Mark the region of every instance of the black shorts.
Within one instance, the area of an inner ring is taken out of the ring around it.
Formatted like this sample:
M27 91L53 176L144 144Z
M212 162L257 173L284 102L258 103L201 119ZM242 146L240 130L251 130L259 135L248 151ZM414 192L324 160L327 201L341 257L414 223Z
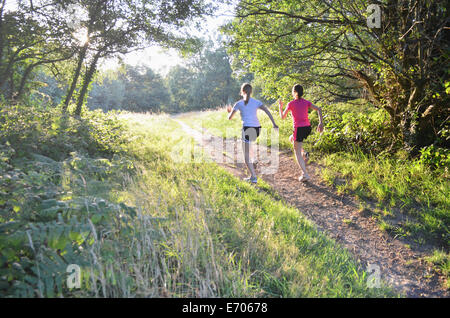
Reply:
M294 140L298 142L302 142L310 135L311 131L312 131L311 126L306 126L302 127L297 127L295 128L293 133L294 137Z
M248 143L250 142L254 142L260 134L260 131L261 127L250 127L244 126L242 130L242 139L243 141Z

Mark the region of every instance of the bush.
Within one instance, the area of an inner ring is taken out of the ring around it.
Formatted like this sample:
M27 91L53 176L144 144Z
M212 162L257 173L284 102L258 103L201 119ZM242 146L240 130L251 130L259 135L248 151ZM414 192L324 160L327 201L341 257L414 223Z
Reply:
M86 112L81 119L77 119L62 115L59 109L37 109L33 107L15 106L2 105L0 112L0 145L8 142L15 150L15 156L19 157L31 153L35 153L50 157L55 160L62 160L70 156L71 152L77 151L91 155L110 155L121 151L121 146L127 142L122 125L117 119L115 113L104 114L100 111Z
M389 145L389 140L387 137L388 132L387 113L381 109L369 109L365 112L356 112L352 110L343 111L342 108L334 109L330 107L324 107L324 118L325 130L322 135L316 134L311 137L315 151L327 153L332 153L342 151L349 151L360 150L366 153L375 153L383 151Z
M122 124L111 114L106 115L99 112L87 112L83 118L77 119L62 116L58 110L18 106L3 106L0 113L0 297L31 297L35 296L50 297L62 295L66 288L64 282L68 264L83 266L91 265L92 260L90 251L98 240L105 240L104 233L116 233L125 239L131 232L128 220L136 215L134 209L122 204L115 204L107 200L112 184L122 182L113 178L121 173L131 173L134 168L130 160L120 154L127 140Z
M429 166L433 168L441 168L450 167L450 150L445 148L439 147L434 146L436 145L429 145L431 146L423 147L420 151L420 156L418 162Z

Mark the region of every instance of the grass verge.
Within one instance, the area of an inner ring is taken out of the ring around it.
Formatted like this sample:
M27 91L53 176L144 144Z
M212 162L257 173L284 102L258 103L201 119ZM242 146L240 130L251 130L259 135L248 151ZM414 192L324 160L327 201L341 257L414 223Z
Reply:
M404 154L390 156L382 152L377 155L361 151L360 145L372 144L376 148L383 148L382 138L385 116L382 112L361 103L346 104L342 103L324 107L326 133L322 136L315 131L306 142L304 147L310 152L312 161L319 163L323 168L320 172L322 179L342 193L348 193L356 196L365 207L372 206L371 215L377 219L381 228L396 237L404 237L421 245L426 244L448 251L450 244L450 186L448 168L433 169L417 159L411 160ZM228 121L224 109L192 115L186 114L182 120L194 127L204 127L214 134L224 137L234 131L237 136L240 132L240 120ZM280 121L276 119L280 127L280 135L279 148L285 150L292 149L292 145L287 141L291 131L291 120ZM263 114L259 114L262 127L271 128L270 120ZM311 117L313 128L318 119L314 111ZM273 112L274 118L280 118L277 113Z
M298 211L238 180L214 164L178 162L180 149L189 149L193 144L191 139L179 134L179 126L168 117L130 114L88 116L63 127L52 125L56 113L46 118L33 109L16 111L11 109L6 117L28 115L16 131L27 131L28 141L32 143L34 136L43 142L30 153L17 154L14 149L23 149L15 141L14 129L2 130L2 143L7 151L2 151L2 158L0 246L2 251L0 266L0 293L2 297L297 297L394 297L399 296L388 287L368 288L368 274L345 250L314 228ZM80 288L67 285L73 273L66 271L71 264L79 266L81 275ZM66 146L68 154L57 155L60 140L75 142ZM101 132L116 131L121 138L106 141ZM83 127L84 138L78 139L76 131ZM97 142L104 146L101 151L95 151ZM73 132L72 139L67 139L68 130Z

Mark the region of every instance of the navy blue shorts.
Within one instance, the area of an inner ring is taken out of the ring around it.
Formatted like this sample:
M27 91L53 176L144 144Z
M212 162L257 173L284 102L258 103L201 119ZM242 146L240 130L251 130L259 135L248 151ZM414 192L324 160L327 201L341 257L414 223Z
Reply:
M296 127L293 132L294 140L298 142L302 142L310 135L312 130L311 127L312 126L306 126L302 127Z

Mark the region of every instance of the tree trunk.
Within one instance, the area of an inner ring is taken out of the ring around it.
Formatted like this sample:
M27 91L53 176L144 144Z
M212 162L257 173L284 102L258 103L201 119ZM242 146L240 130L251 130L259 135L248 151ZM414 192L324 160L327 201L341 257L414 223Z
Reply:
M3 29L3 17L4 7L6 2L7 1L3 0L0 9L0 63L2 63L3 55L4 40Z
M15 96L14 95L15 87L14 78L14 74L12 71L9 75L9 80L10 86L9 84L8 100L12 101Z
M78 79L80 75L84 59L85 59L88 46L87 42L82 48L79 55L77 67L69 89L67 94L64 100L63 105L62 111L64 114L67 110L69 104L72 97L77 84Z
M21 79L18 90L17 89L17 94L15 97L16 101L19 101L21 98L22 97L26 82L31 72L38 64L30 64L26 69Z
M70 55L62 57L63 58L58 58L51 60L43 60L29 65L25 70L23 75L22 76L17 93L16 100L20 100L24 92L25 85L28 78L31 73L32 70L38 66L45 64L53 63L61 61L64 61L72 57L75 54L70 54Z
M85 96L86 97L89 85L91 82L97 67L97 63L100 57L100 53L99 51L94 57L84 77L83 84L78 97L76 109L73 115L77 117L81 116L82 107L86 100Z

